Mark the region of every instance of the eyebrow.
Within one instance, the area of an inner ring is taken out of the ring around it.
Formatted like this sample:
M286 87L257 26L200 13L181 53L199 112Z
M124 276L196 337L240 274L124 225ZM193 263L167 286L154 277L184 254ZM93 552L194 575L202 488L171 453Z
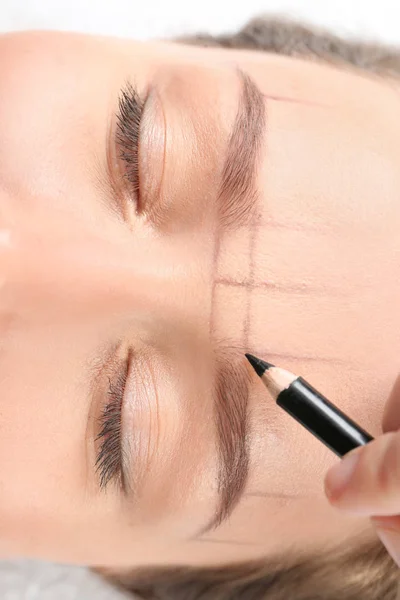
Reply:
M245 363L231 352L221 351L217 358L214 391L214 414L217 438L219 460L218 469L218 504L215 512L211 519L201 531L200 536L215 529L228 518L239 501L245 488L248 476L249 466L248 431L248 404L251 382L250 372Z
M257 215L258 192L256 183L257 169L265 136L266 124L266 111L264 97L257 85L250 76L237 68L238 75L241 83L241 90L237 112L228 143L227 151L222 173L218 196L218 203L221 225L225 228L236 228L250 223Z
M232 350L228 352L220 348L216 361L216 370L214 388L214 411L219 460L218 473L218 506L211 520L201 531L201 535L216 528L229 517L240 499L245 488L249 472L248 423L247 412L251 381L249 370L244 362ZM255 82L243 71L237 70L241 83L241 91L236 116L229 139L218 197L221 227L225 229L236 228L251 224L258 215L258 192L256 180L257 170L266 129L266 113L264 97Z

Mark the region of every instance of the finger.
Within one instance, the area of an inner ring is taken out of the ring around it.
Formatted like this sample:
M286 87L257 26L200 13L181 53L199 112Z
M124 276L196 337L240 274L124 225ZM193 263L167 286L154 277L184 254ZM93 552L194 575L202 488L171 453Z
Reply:
M371 518L376 528L376 532L382 542L398 566L400 566L400 516L393 517L385 517Z
M391 432L382 435L364 446L352 451L343 458L341 462L329 471L325 479L325 490L331 504L341 509L366 516L396 515L400 513L400 432Z
M400 429L400 373L393 387L389 397L386 403L382 423L384 433L385 432L394 431Z

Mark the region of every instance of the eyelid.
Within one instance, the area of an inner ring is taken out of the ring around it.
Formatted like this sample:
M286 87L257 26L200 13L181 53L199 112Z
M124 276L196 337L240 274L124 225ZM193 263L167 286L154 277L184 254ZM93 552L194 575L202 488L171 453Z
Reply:
M161 97L155 85L149 87L145 104L146 108L142 116L140 146L139 147L139 165L141 188L141 192L145 212L150 221L156 224L162 217L163 209L161 199L161 194L166 162L166 146L167 136L166 117Z
M139 352L135 356L130 365L122 407L122 420L121 437L122 457L126 475L125 482L127 493L133 497L142 486L143 480L148 472L155 450L152 444L158 439L157 424L158 404L158 392L152 365L148 359Z
M115 143L115 129L116 125L115 112L115 106L112 112L107 129L106 142L106 162L105 166L106 170L107 195L111 199L112 207L117 216L125 222L128 220L126 207L128 202L126 187L123 184L122 178L117 176L118 168L118 161Z

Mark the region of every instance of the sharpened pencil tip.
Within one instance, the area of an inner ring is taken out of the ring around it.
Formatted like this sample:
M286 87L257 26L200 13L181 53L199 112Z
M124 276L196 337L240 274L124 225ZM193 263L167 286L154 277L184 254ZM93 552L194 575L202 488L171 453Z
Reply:
M274 365L265 361L262 360L250 354L246 353L245 355L247 359L250 363L259 377L262 377L265 371L269 369L274 367Z

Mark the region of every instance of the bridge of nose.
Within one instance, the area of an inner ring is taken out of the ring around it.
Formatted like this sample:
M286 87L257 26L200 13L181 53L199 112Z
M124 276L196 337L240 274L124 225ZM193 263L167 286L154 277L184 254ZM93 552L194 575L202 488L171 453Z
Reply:
M31 229L27 227L0 230L0 304L32 317L57 318L81 317L87 320L122 315L147 318L159 315L165 318L195 320L208 318L211 287L207 270L202 262L197 263L180 248L156 239L143 240L132 237L107 237L88 229L68 228L65 223L61 228Z

